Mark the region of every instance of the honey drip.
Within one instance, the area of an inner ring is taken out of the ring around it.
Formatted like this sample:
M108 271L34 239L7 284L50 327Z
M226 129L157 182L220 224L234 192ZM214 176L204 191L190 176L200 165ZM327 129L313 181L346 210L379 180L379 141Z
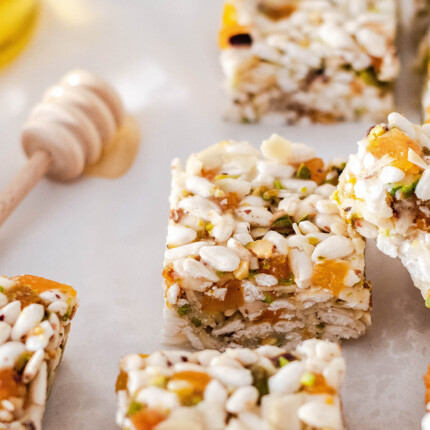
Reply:
M94 164L85 168L85 175L112 179L121 178L131 168L137 155L140 143L140 133L139 126L135 118L127 115L115 136L103 149L101 158Z

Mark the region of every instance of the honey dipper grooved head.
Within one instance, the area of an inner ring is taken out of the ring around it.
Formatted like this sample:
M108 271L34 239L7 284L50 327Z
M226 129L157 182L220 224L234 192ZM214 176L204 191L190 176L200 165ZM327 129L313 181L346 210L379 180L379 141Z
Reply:
M113 88L97 76L87 71L77 70L66 74L58 84L47 91L42 102L34 108L23 130L21 139L23 148L28 157L38 151L43 151L49 153L52 159L47 175L53 179L65 181L75 179L82 174L86 165L94 164L100 157L103 148L113 137L124 119L125 113L121 99Z

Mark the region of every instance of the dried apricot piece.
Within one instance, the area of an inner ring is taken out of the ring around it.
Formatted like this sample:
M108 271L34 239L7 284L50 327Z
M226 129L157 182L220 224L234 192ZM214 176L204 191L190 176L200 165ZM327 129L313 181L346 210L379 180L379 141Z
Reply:
M57 283L57 282L40 277L31 275L25 275L21 276L17 276L10 279L17 281L21 285L27 286L39 294L51 290L58 290L63 293L75 297L77 293L71 286L65 284Z
M280 321L282 320L281 315L281 311L279 310L273 310L265 309L258 318L258 323L268 322L271 324L275 324Z
M218 42L221 49L228 49L231 45L231 37L244 36L250 38L249 33L249 28L238 23L238 16L237 11L234 5L226 3L224 7L222 22L222 27L219 33L219 38ZM248 45L250 40L244 40Z
M215 177L219 174L219 168L217 168L206 170L204 167L201 172L201 176L204 178L208 179L209 181L213 181Z
M21 302L22 309L34 303L39 304L43 304L43 302L37 293L31 288L25 285L18 285L12 287L5 291L4 295L5 294L10 302L17 300Z
M195 393L199 394L203 394L207 385L208 385L211 380L211 378L208 374L203 372L189 371L182 371L174 374L169 380L176 380L185 381L192 385Z
M117 378L116 385L116 392L123 390L125 390L127 385L128 377L127 373L122 370L121 369L120 373Z
M309 170L310 172L310 179L314 181L318 184L322 184L323 183L325 179L327 174L323 160L320 158L313 158L303 163Z
M239 205L241 199L240 198L237 193L233 192L228 192L222 197L211 197L210 200L217 204L221 207L221 209L225 211L228 210L232 210L236 209Z
M426 124L430 123L430 106L426 108L425 123Z
M169 287L175 283L177 282L177 276L175 271L174 270L173 265L167 265L169 266L165 267L162 273L163 278L165 279L166 285L168 287Z
M348 273L349 267L348 263L340 261L332 260L325 260L320 263L316 264L313 270L312 279L312 284L319 287L328 289L333 292L334 296L338 296L339 294L345 286L344 284L344 280Z
M287 257L283 255L279 255L270 259L261 261L260 264L260 272L262 273L269 274L274 276L280 280L285 280L290 279L292 273L290 269L289 263Z
M131 421L133 425L136 430L154 430L158 424L166 419L166 415L159 411L155 409L148 409L144 408L131 417Z
M233 309L237 309L245 303L244 300L243 292L241 288L241 282L238 280L229 280L222 286L227 288L227 291L224 300L220 300L205 294L202 300L202 310L210 314L220 313L229 310Z
M323 375L310 373L302 376L302 385L304 386L304 390L309 393L314 394L326 394L335 395L336 393L335 389L329 386L328 385Z
M372 155L379 159L386 155L390 157L394 160L392 166L399 168L405 172L409 172L413 174L419 173L420 168L408 160L408 152L410 148L420 156L422 156L422 149L419 144L398 129L397 128L393 128L377 137L367 145L367 149Z
M11 397L21 397L25 396L25 386L21 381L21 377L16 371L11 368L4 368L0 370L0 400L7 399Z
M425 395L425 404L428 404L430 401L430 366L429 366L426 374L423 379L424 379L425 387L426 388Z
M222 23L224 27L232 25L236 25L238 22L237 8L232 4L230 3L225 3L223 11L222 19Z

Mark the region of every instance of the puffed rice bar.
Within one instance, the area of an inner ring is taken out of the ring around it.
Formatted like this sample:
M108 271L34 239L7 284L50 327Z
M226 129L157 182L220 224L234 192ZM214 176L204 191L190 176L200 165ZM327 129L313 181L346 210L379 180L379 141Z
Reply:
M9 278L0 277L0 430L40 430L47 398L63 354L70 328L70 323L77 309L76 293L71 287L34 276L26 275Z
M430 307L430 154L430 125L417 126L413 124L398 113L390 113L387 124L380 124L370 129L366 137L358 142L358 153L351 156L340 180L335 198L345 220L357 229L359 233L368 238L375 238L379 249L386 254L394 258L399 257L409 272L416 287L420 289L427 306Z
M398 73L398 61L395 44L397 22L395 0L226 0L219 43L222 50L221 63L225 77L225 87L231 102L227 117L245 123L263 120L271 124L306 122L329 123L342 120L382 120L393 108L392 85Z
M335 190L341 165L325 165L309 146L289 142L276 134L262 144L262 154L246 142L224 141L189 157L184 170L179 160L173 160L172 172L171 208L164 264L165 313L164 340L166 344L218 349L233 346L255 347L266 344L295 346L299 341L312 337L334 340L360 337L370 323L370 286L364 277L364 240L340 218L338 209L328 198Z
M272 346L264 346L257 349L228 349L224 354L211 349L198 352L174 351L162 351L147 355L128 355L121 360L117 388L119 406L117 414L117 424L124 430L138 430L151 428L157 430L340 430L344 428L339 391L341 387L345 371L345 364L338 344L313 339L305 341L293 352Z

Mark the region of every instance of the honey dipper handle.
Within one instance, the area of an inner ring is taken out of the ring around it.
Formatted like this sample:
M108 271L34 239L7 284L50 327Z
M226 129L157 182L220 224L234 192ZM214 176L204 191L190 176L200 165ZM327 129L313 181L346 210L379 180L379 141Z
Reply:
M5 222L14 210L28 194L46 174L49 168L51 161L51 157L46 151L37 151L30 157L25 165L5 188L0 192L0 227Z

